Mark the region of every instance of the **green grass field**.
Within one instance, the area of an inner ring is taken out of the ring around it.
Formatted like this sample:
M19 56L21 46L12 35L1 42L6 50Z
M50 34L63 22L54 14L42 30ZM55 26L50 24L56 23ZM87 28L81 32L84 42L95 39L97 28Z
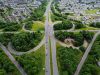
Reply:
M85 28L78 29L81 30L99 30L99 28L89 27Z
M95 9L91 10L86 10L85 13L88 14L97 14L95 13L99 10L98 9Z
M32 28L33 31L44 30L44 23L40 22L41 21L37 21L33 23Z
M35 52L37 52L37 54L42 54L42 61L43 65L42 63L43 68L45 68L45 45L43 46ZM39 73L38 75L45 75L45 70L42 69Z

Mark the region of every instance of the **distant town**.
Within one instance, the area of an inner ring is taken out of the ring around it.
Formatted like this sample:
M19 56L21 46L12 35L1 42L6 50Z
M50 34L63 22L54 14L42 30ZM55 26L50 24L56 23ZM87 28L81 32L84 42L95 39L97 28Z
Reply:
M19 22L17 21L25 19L28 15L29 17L32 11L33 10L41 5L41 1L44 1L42 0L0 0L0 9L1 11L5 11L6 12L7 11L8 13L9 14L5 13L6 16L7 14L6 18L3 18L5 20L6 19L10 21L15 21ZM2 17L0 17L1 20ZM6 10L10 10L8 11Z
M100 9L99 11L100 5L100 0L59 0L59 7L62 11L62 13L66 13L66 12L70 13L74 13L78 16L80 17L80 15L84 15L82 18L84 22L85 20L85 22L92 19L94 19L91 21L100 21ZM85 11L89 12L87 11L89 10L94 10L94 13L90 13L88 16L88 13L87 15ZM77 20L77 17L76 18Z

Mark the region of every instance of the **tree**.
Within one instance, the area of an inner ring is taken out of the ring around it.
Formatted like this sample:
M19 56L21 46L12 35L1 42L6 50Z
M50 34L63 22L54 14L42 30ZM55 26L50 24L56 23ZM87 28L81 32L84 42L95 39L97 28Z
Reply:
M70 48L65 47L67 48L64 47L60 47L56 50L58 50L57 53L58 59L59 57L58 61L60 62L61 72L66 72L67 70L68 75L73 75L79 62L79 59L82 57L78 58L78 56L80 53L80 51L76 49Z
M9 34L3 33L5 34L0 34L0 42L4 45L8 45L8 42L10 42L12 38L13 34Z
M12 63L9 59L5 54L1 48L0 51L0 75L8 75L12 74L16 75L20 75L20 74L17 69L14 65L13 63L12 65ZM6 60L6 61L5 62L5 60Z
M84 28L85 27L82 22L78 21L76 21L75 24L75 28L77 29Z
M38 8L34 10L35 11L31 13L31 18L30 16L29 20L40 21L44 21L45 17L44 19L44 13L46 9L47 1L45 0L46 1L42 1L42 3Z
M90 24L90 26L98 28L100 28L100 22L94 22Z
M78 33L79 34L75 34L74 39L75 40L74 44L75 46L79 46L83 45L83 43L84 39L82 34Z
M86 47L80 46L79 49L83 52L85 52L86 49L84 48Z
M17 59L23 67L25 71L26 71L28 75L37 75L39 72L40 71L42 70L44 62L43 64L42 60L42 56L41 58L42 54L40 53L38 53L34 52L36 53L26 54L19 57L16 57Z
M62 23L55 24L54 26L54 30L66 30L72 28L72 26L73 26L71 22L67 20L63 20Z
M86 40L90 43L93 37L94 33L93 32L85 31L81 31L80 33L82 34L85 39Z
M22 32L18 34L15 34L11 41L12 41L12 44L16 50L21 51L27 51L33 48L41 41L42 35L41 33L36 33L38 32L33 33L35 32L31 33L26 32Z
M19 23L11 22L6 22L0 21L0 29L3 29L3 31L19 31L17 30L21 29L21 25L17 24Z

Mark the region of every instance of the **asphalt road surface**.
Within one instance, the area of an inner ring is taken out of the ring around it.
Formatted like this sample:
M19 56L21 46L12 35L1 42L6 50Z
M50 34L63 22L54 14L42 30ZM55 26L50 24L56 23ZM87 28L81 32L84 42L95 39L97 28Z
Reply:
M53 25L50 25L49 29L50 27L50 29L49 33L51 42L52 56L52 60L53 70L53 75L59 75L57 63L56 54L56 42L54 36L53 32L54 33L53 29Z
M53 0L51 0L48 5L46 9L45 16L46 16L45 25L45 51L46 51L45 55L46 53L45 57L46 55L45 64L45 75L51 75L50 61L50 49L49 36L49 28L48 30L49 24L49 12L52 1Z

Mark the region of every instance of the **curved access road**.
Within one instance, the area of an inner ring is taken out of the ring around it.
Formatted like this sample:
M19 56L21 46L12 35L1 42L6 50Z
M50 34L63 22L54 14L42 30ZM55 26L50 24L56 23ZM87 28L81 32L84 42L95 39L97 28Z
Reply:
M95 41L97 37L100 33L100 31L98 31L94 36L91 42L85 52L79 64L78 65L78 66L74 74L75 75L79 75L80 70L81 70L84 63L92 47L94 42L95 42Z
M26 52L19 52L13 49L13 48L10 42L9 42L8 46L7 46L9 51L13 54L17 55L21 55L33 52L39 49L45 42L45 36L40 43L34 48Z
M55 32L61 31L64 32L79 32L84 30L73 30L72 31L68 30L56 30ZM85 30L86 31L92 32L96 32L100 31L100 30Z
M18 31L13 32L9 31L5 32L1 31L0 34L6 33L9 34L17 34L21 32Z
M24 32L28 32L31 33L35 31L27 30L25 27L25 23L22 28L22 30L26 31Z

